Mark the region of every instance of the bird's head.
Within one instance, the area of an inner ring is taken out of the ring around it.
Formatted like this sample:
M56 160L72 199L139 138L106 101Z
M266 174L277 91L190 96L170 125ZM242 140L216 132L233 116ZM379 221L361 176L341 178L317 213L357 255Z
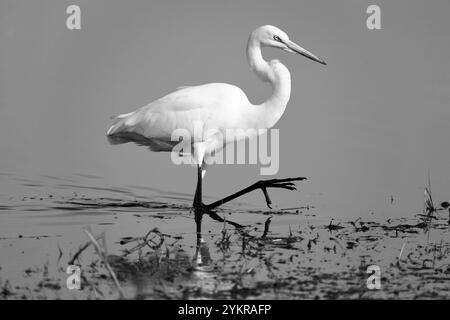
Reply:
M278 48L291 53L299 54L312 60L320 63L326 65L326 63L321 59L307 50L290 40L288 36L285 32L278 28L274 26L269 25L265 25L258 28L252 33L251 37L259 42L263 46Z

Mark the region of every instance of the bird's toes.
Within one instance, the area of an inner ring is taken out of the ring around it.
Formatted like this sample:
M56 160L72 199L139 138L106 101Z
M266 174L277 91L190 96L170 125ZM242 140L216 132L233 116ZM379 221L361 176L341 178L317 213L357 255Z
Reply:
M296 188L295 184L291 182L287 182L289 183L280 183L272 184L271 187L276 188L280 188L292 190L295 190Z

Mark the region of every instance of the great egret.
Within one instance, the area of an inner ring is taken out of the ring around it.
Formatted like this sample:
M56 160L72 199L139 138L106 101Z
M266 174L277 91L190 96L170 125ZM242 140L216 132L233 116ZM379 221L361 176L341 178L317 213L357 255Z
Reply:
M212 153L224 147L229 141L223 139L224 135L218 135L210 132L223 132L228 129L259 129L267 129L273 127L283 114L290 98L291 88L291 78L288 70L278 59L267 62L262 58L261 47L272 47L281 49L288 52L298 54L325 65L324 61L305 49L291 41L286 33L274 26L266 25L257 28L250 35L247 46L247 59L252 70L262 81L271 83L272 89L272 95L268 100L259 105L253 105L241 89L233 85L222 83L212 83L203 85L181 88L133 112L117 116L107 133L110 143L117 144L132 142L149 147L153 151L172 151L178 142L171 139L174 131L181 128L187 130L192 136L192 151L191 155L198 168L198 178L194 201L195 217L198 241L201 241L201 222L203 213L207 213L216 220L222 220L211 209L251 191L258 189L263 191L268 207L271 203L266 188L282 188L291 190L295 189L293 181L302 180L306 178L277 179L260 181L245 189L221 200L205 206L202 201L202 180L206 171L206 160ZM199 123L204 130L200 136L194 134L194 129Z

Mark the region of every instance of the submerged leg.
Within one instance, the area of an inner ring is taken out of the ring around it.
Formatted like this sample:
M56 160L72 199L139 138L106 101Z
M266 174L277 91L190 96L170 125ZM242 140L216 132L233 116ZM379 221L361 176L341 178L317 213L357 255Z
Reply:
M202 242L201 231L201 225L204 206L202 202L202 169L201 165L198 165L197 171L197 185L193 204L195 215L196 230L197 236L197 242Z

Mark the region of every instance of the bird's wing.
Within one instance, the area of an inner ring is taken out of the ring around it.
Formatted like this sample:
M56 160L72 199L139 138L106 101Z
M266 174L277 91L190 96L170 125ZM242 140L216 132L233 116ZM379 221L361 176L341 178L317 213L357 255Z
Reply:
M209 121L214 121L216 126L220 126L232 106L248 103L248 100L242 90L232 85L218 83L198 86L186 87L173 92L131 113L118 116L108 132L108 136L111 143L122 143L131 141L140 144L149 145L149 140L154 139L168 142L172 140L172 135L176 129L184 129L193 136L195 140L202 137L195 137L195 130L196 126L201 128Z

